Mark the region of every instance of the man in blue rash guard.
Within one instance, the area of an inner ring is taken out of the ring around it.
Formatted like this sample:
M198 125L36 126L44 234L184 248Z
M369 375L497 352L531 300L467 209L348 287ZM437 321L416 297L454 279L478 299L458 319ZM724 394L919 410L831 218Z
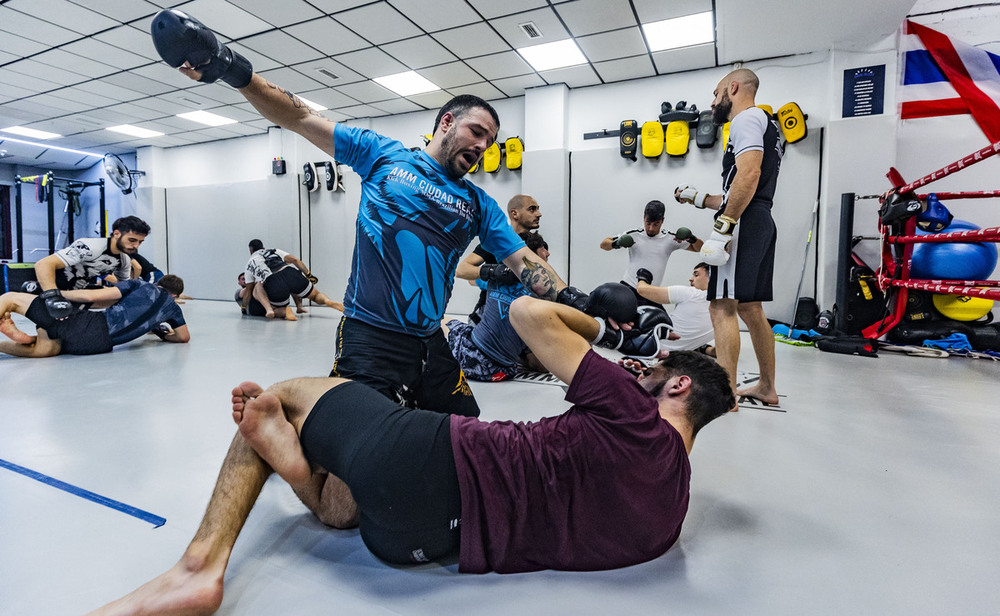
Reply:
M220 43L206 26L181 11L167 8L155 17L152 26L154 44L164 60L192 79L210 83L219 79L234 87L268 120L300 135L339 162L347 164L363 179L351 273L344 297L345 313L337 332L335 361L330 375L360 381L399 403L458 415L479 416L479 408L439 326L452 291L456 266L469 243L478 235L482 246L512 270L534 295L553 300L565 285L551 268L526 246L511 228L496 201L463 177L496 139L499 128L498 113L485 101L472 95L457 96L442 107L434 121L433 138L424 150L415 151L370 130L337 124L307 106L299 97L254 73L249 61ZM324 522L337 527L354 526L358 511L345 485L334 477L317 474L311 491L297 491L300 497ZM246 443L233 442L241 451Z

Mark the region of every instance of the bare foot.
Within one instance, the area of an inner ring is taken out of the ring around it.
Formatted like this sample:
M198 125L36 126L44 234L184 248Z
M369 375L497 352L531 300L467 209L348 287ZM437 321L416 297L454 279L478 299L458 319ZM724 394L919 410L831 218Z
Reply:
M296 321L299 319L297 318L292 310L288 308L285 309L284 319L290 321Z
M212 614L220 607L223 596L223 571L195 570L185 565L183 560L169 570L121 598L90 613L94 616L106 616L121 615L138 616L154 614L184 616L191 615Z
M237 423L241 434L252 448L287 482L294 487L306 484L310 481L311 470L302 450L296 430L286 418L279 399L269 392L258 392L260 386L247 382L233 390L233 416ZM237 395L238 389L248 396ZM251 392L257 395L250 398Z
M275 317L275 313L272 309L272 311L269 311L265 312L265 317L268 319L274 319Z
M342 302L335 301L331 300L326 305L337 310L344 313L344 306Z
M743 397L752 398L769 405L776 405L780 402L776 391L770 388L763 388L759 383L754 386L738 390L736 394L738 398Z
M306 314L308 311L304 307L300 306L296 308L296 313L301 314Z
M34 338L18 329L12 319L8 318L0 319L0 332L19 344L31 344Z

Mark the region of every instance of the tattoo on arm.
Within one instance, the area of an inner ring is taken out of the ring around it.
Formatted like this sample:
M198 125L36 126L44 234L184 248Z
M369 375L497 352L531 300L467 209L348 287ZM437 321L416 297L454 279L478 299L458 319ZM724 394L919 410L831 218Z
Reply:
M555 301L557 296L556 286L556 282L547 269L539 263L532 261L526 257L522 257L525 266L520 275L522 284L535 296L539 298L551 301Z
M307 105L298 97L294 93L265 80L265 82L269 88L276 90L290 99L293 105L297 109L305 109L308 114L327 119L315 110Z

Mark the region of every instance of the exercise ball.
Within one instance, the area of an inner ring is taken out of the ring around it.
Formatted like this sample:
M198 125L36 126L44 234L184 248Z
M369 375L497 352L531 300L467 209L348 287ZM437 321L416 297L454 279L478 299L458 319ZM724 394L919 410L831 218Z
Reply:
M946 294L934 294L933 301L935 308L945 317L959 321L976 321L987 315L993 308L993 299Z
M985 242L974 243L958 242L915 244L911 262L911 278L920 279L964 280L987 280L995 268L998 260L997 248L993 243ZM967 230L978 230L980 227L970 222L956 219L940 233ZM917 229L916 235L927 235L931 233Z

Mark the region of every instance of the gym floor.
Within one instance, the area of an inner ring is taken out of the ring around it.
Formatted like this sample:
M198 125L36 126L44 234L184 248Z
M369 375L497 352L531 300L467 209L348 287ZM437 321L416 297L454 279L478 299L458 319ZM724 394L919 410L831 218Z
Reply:
M777 410L748 405L704 428L694 447L691 506L679 542L665 555L649 563L608 572L460 575L454 562L403 568L388 566L367 553L356 531L334 531L320 525L276 476L269 481L236 546L227 575L222 614L245 616L283 614L549 614L811 614L995 614L999 606L1000 480L1000 362L952 357L941 359L881 353L879 358L860 358L777 344L778 388L784 396ZM244 379L266 384L295 376L327 374L332 361L334 332L340 313L318 306L297 323L241 318L232 303L195 300L183 306L193 338L189 345L163 344L150 335L103 356L36 359L0 358L0 615L80 614L122 595L175 564L197 527L234 430L229 408L230 388ZM548 383L472 384L486 419L529 420L566 409L562 388ZM741 366L749 380L757 368L745 333ZM83 490L111 500L94 502Z

